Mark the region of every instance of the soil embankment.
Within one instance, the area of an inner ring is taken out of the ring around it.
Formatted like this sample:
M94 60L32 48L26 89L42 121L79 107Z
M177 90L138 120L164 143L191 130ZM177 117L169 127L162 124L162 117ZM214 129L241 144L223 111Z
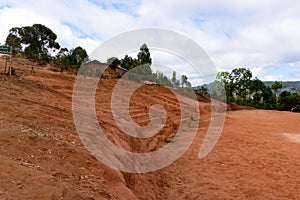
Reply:
M241 110L235 105L231 105L228 112L222 134L216 146L210 154L202 160L198 159L198 153L210 121L210 102L204 98L199 104L201 115L201 123L194 142L185 154L179 159L167 167L151 173L139 174L123 173L105 166L94 158L83 145L76 131L72 114L72 93L75 75L71 73L61 73L54 70L49 66L43 67L35 66L35 74L29 73L33 64L25 60L19 60L14 63L17 75L11 77L0 75L0 199L300 199L300 145L299 141L300 127L300 115L295 113L259 110ZM130 113L134 121L141 125L146 125L150 122L149 113L149 107L153 104L159 104L165 106L167 113L167 119L165 127L157 135L145 140L135 139L124 134L118 128L112 116L110 100L112 88L116 85L116 80L103 80L98 84L96 107L98 120L112 142L125 149L136 152L143 152L152 151L165 145L169 138L178 128L180 121L180 108L176 97L166 89L155 86L144 86L134 93L130 102ZM1 71L5 61L0 61Z

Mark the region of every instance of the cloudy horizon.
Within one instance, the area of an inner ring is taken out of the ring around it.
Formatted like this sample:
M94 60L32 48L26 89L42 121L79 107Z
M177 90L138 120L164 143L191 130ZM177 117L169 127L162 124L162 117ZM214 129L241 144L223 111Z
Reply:
M72 48L80 46L86 49L89 54L99 45L110 38L125 31L148 27L162 28L177 31L187 36L198 43L207 53L220 71L229 70L238 67L249 68L255 76L264 81L293 81L300 80L300 12L300 2L288 0L244 1L222 0L199 1L195 0L182 1L174 0L153 1L137 0L130 1L118 0L105 1L89 0L60 1L56 0L32 1L5 0L0 2L0 24L1 28L0 43L4 43L9 31L12 27L30 26L36 23L42 24L50 28L58 37L58 41L62 47Z

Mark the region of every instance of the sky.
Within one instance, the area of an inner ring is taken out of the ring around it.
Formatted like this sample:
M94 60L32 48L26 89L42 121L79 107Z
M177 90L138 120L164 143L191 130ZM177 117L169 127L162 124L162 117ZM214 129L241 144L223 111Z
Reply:
M114 36L126 31L149 27L173 30L183 34L192 39L203 48L220 71L229 71L234 68L241 67L249 68L254 76L264 81L300 81L300 1L290 0L245 0L241 1L233 0L187 0L183 1L175 0L97 0L44 0L40 1L32 0L0 0L0 43L4 44L8 31L13 27L31 26L36 23L43 24L57 34L60 45L69 49L80 46L86 49L89 54L100 44ZM194 84L200 83L191 71L186 71L187 75Z

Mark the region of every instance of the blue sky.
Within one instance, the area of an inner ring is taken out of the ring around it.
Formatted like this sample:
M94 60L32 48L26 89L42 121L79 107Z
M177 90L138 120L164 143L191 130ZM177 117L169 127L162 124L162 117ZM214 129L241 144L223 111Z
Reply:
M255 76L263 80L281 80L285 81L300 80L300 1L288 0L267 0L263 1L253 0L238 1L234 0L188 0L184 1L174 0L135 0L131 1L119 0L104 1L100 0L71 0L67 1L53 0L45 0L41 1L31 0L24 1L18 0L0 0L0 42L3 44L10 28L18 26L24 26L41 23L52 29L58 36L58 40L61 46L70 48L80 46L91 52L104 41L120 33L140 28L150 27L163 28L177 31L189 37L198 43L208 54L219 70L230 70L236 67L243 67L250 68ZM196 84L197 80L190 74L191 79Z

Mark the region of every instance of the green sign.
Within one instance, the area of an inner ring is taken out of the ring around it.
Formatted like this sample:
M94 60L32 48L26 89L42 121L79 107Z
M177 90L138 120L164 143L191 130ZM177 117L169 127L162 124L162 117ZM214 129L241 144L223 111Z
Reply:
M6 45L1 45L0 48L0 53L5 54L10 54L10 46Z

